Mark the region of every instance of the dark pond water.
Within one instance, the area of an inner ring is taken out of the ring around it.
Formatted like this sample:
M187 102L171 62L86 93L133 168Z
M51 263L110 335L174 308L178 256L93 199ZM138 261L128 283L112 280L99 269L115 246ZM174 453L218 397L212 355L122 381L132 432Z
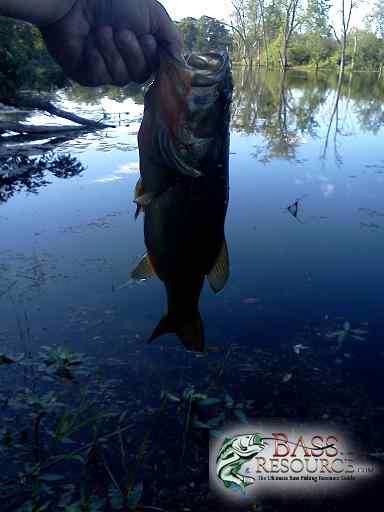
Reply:
M365 452L383 451L384 402L381 391L384 348L382 349L384 256L384 84L373 75L357 74L345 80L339 103L335 109L337 77L325 72L317 76L293 71L283 78L279 73L249 73L236 68L231 135L230 176L230 200L226 223L231 269L230 282L216 297L206 285L201 296L201 311L206 330L207 354L187 354L175 336L166 336L150 346L145 343L167 306L163 285L156 278L138 283L129 282L129 273L144 251L142 218L134 220L133 190L139 176L137 138L143 108L141 94L117 89L88 90L77 87L58 93L56 100L65 108L99 120L104 112L119 126L58 144L55 155L71 154L84 168L76 167L72 176L58 177L48 171L26 183L20 181L0 185L0 353L37 352L42 345L58 344L96 357L97 364L122 379L122 393L132 393L141 409L158 405L161 389L179 395L190 384L201 392L230 393L236 401L255 400L255 407L247 413L253 418L320 419L345 426L357 436L366 435ZM176 419L173 429L157 441L164 446L181 437ZM36 157L46 151L49 141L38 141L27 150ZM15 150L15 141L1 141L0 149ZM346 331L342 342L334 332ZM305 346L298 355L293 348L300 344ZM36 114L29 121L40 121Z

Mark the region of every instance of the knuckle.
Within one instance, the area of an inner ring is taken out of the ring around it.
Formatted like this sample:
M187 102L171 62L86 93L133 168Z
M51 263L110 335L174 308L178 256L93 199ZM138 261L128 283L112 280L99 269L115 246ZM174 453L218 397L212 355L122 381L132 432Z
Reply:
M126 47L133 47L137 42L136 36L130 31L128 30L122 30L118 31L115 37L116 38L116 42L119 46Z
M110 27L105 26L98 29L96 33L96 36L100 42L104 43L108 43L111 41L112 35L112 28Z
M144 54L149 57L152 58L156 55L157 51L157 43L154 37L149 35L147 36L143 36L139 41L141 47Z
M128 71L123 61L119 55L117 55L115 59L113 61L111 65L110 70L114 84L117 85L125 85L126 82L127 84L128 78Z

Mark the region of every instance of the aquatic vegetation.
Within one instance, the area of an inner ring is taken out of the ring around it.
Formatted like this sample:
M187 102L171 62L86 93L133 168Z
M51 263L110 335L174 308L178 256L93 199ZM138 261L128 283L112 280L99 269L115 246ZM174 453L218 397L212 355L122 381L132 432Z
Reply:
M215 397L202 393L196 392L194 386L186 388L180 397L164 391L162 395L165 399L174 403L178 403L181 408L185 407L184 433L188 433L191 429L200 429L210 431L211 435L216 436L221 433L217 430L229 421L239 421L246 424L248 420L245 410L245 404L236 401L227 393L223 395Z
M47 368L45 368L47 375L52 375L69 379L69 380L73 380L76 375L86 375L86 370L83 369L84 363L90 361L90 358L86 358L84 354L75 353L58 346L43 346L41 351L38 355L42 364Z
M358 341L366 341L368 332L366 329L356 328L352 328L352 327L349 321L345 321L341 329L327 333L326 336L328 338L336 338L337 340L338 346L340 349L348 338L351 338Z
M338 403L333 397L336 382L343 382L338 391L343 404L350 392L355 396L356 387L352 381L341 380L343 375L340 365L329 365L330 350L322 343L309 343L314 330L309 329L301 336L285 342L278 353L267 342L263 348L256 343L252 350L252 358L235 343L225 350L211 352L204 358L188 354L203 366L209 361L209 366L198 384L186 377L173 387L163 386L162 393L155 391L156 396L150 406L137 400L137 390L119 392L119 383L113 379L107 380L95 366L92 358L60 346L42 347L37 356L4 354L15 363L1 365L2 375L19 370L28 380L9 393L0 379L0 402L4 421L0 436L0 463L12 462L0 479L0 504L8 500L12 507L6 510L22 512L40 510L69 512L127 510L200 510L198 504L206 500L207 482L205 470L210 438L220 438L227 423L252 424L260 418L295 417L308 411L324 420L341 421ZM305 386L315 398L303 406L297 400L295 391ZM343 412L349 423L354 407L358 408L360 417L362 408L351 401L351 407L344 408ZM294 345L310 346L298 357L292 349ZM237 387L227 381L227 373L237 373ZM58 370L68 370L74 378L69 379ZM325 405L319 394L333 398ZM119 361L114 357L111 366L114 373ZM374 445L367 449L373 453Z
M121 411L126 405L123 401L115 399L115 391L118 381L111 379L107 380L92 364L93 359L59 346L45 346L33 357L24 353L13 357L1 353L2 373L12 368L12 378L18 371L21 383L10 390L2 380L0 392L2 420L0 432L0 463L8 469L0 477L0 501L10 503L10 510L21 512L53 511L62 510L66 512L85 511L94 512L108 510L136 510L143 493L143 484L136 481L136 466L142 455L137 456L133 465L127 461L124 434L133 427L127 420L127 411ZM120 453L124 455L123 469L117 474L115 464L111 465L106 459L116 452L116 439L119 439ZM100 472L106 473L108 480L101 488L97 482Z

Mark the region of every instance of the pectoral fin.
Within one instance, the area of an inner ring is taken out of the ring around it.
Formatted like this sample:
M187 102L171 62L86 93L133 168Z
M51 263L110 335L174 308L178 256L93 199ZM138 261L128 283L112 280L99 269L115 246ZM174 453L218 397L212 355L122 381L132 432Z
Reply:
M145 207L149 205L153 199L154 199L155 195L154 193L145 193L135 198L134 202L142 207Z
M154 331L149 340L149 343L161 336L165 334L175 333L188 351L200 352L204 352L204 330L201 316L197 310L196 313L189 319L185 319L181 321L178 318L168 314L163 317Z
M142 280L147 279L155 275L156 275L155 271L150 261L149 257L146 253L140 261L133 271L131 272L130 277L135 280Z
M136 201L136 199L144 194L144 187L142 178L140 177L135 186L134 193L134 201Z
M136 221L139 216L142 210L142 207L138 204L137 203L136 208L135 214L134 217Z
M135 221L139 216L139 215L142 210L142 206L138 203L137 204L137 200L140 196L144 195L144 189L143 182L142 178L139 178L138 182L136 184L134 191L134 203L135 201L137 206L136 208L135 217Z
M216 293L222 290L225 286L228 280L229 276L229 258L227 246L225 239L224 241L221 250L211 270L208 275L208 281L212 290Z
M135 214L135 220L137 219L141 211L151 203L155 196L155 194L151 193L145 193L137 197L135 197L134 202L135 202L137 206Z

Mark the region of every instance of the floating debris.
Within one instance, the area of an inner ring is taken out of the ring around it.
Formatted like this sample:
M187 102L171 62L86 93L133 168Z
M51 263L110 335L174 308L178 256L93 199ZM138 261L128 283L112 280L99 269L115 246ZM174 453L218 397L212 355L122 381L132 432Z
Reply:
M16 362L17 361L13 359L4 354L0 354L0 364L4 364L8 365L12 364Z
M300 202L307 196L305 195L295 200L295 202L291 204L287 207L287 211L295 218L300 222L302 221L298 218L298 217Z
M298 344L293 347L294 352L298 355L300 355L303 350L306 350L310 348L301 344Z
M249 297L251 298L246 298L242 300L243 304L257 304L261 302L259 298Z

